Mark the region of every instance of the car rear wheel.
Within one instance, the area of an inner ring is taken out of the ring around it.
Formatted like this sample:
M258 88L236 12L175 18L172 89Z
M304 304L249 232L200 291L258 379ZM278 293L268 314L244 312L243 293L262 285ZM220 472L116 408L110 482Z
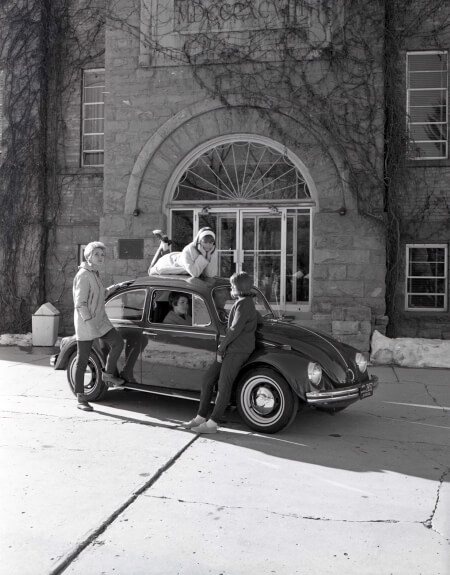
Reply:
M84 377L84 394L88 401L95 401L100 399L107 392L108 388L102 379L102 369L100 361L95 353L91 352L89 358ZM75 385L76 352L70 358L67 367L67 377L72 393L74 393Z
M298 409L298 399L284 378L275 371L269 368L260 368L251 370L243 376L237 387L236 402L238 411L241 417L250 428L260 432L269 433L275 433L288 426L294 419Z

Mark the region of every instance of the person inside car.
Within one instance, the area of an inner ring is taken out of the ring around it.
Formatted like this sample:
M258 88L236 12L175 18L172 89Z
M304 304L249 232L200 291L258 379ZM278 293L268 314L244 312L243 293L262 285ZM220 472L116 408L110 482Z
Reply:
M187 295L179 292L170 292L168 299L170 307L172 308L165 317L163 321L164 324L181 325L192 325L192 318L189 313L189 299Z
M172 252L164 254L149 270L149 275L160 275L187 274L193 277L213 277L217 276L218 270L218 255L215 246L215 234L211 228L206 227L200 229L196 235L194 241L185 246L181 252Z

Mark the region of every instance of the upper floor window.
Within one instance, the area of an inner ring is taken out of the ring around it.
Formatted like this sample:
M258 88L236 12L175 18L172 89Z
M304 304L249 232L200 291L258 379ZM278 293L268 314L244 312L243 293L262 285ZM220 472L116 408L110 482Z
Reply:
M105 75L104 70L83 70L83 77L82 102L82 166L104 166L104 103Z
M418 311L447 311L448 274L448 248L446 244L411 244L406 246L406 309Z
M426 52L411 52L407 54L407 99L408 131L411 148L410 155L412 159L446 159L448 155L448 53L444 51L430 51Z

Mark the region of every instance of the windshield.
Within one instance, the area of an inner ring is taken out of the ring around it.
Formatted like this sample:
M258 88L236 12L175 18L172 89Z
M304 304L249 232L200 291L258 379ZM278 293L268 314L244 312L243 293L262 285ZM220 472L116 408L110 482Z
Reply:
M228 319L228 315L235 301L231 296L231 290L230 286L221 286L213 290L212 294L218 316L222 323L226 323ZM269 304L261 292L253 286L252 291L255 295L254 301L256 309L263 317L272 318L274 317L274 313Z

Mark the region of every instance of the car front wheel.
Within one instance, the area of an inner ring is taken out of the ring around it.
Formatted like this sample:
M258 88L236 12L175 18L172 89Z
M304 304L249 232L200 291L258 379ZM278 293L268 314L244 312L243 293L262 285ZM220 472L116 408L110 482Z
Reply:
M98 356L91 351L89 358L87 367L84 376L84 394L88 401L95 401L100 399L107 392L108 388L104 383L102 379L102 368ZM75 385L76 352L70 358L67 367L67 377L72 393L74 393Z
M275 433L288 426L294 419L298 409L298 399L284 378L275 371L268 368L260 368L252 370L244 375L238 384L236 398L237 408L241 417L250 428L260 432L269 433Z

